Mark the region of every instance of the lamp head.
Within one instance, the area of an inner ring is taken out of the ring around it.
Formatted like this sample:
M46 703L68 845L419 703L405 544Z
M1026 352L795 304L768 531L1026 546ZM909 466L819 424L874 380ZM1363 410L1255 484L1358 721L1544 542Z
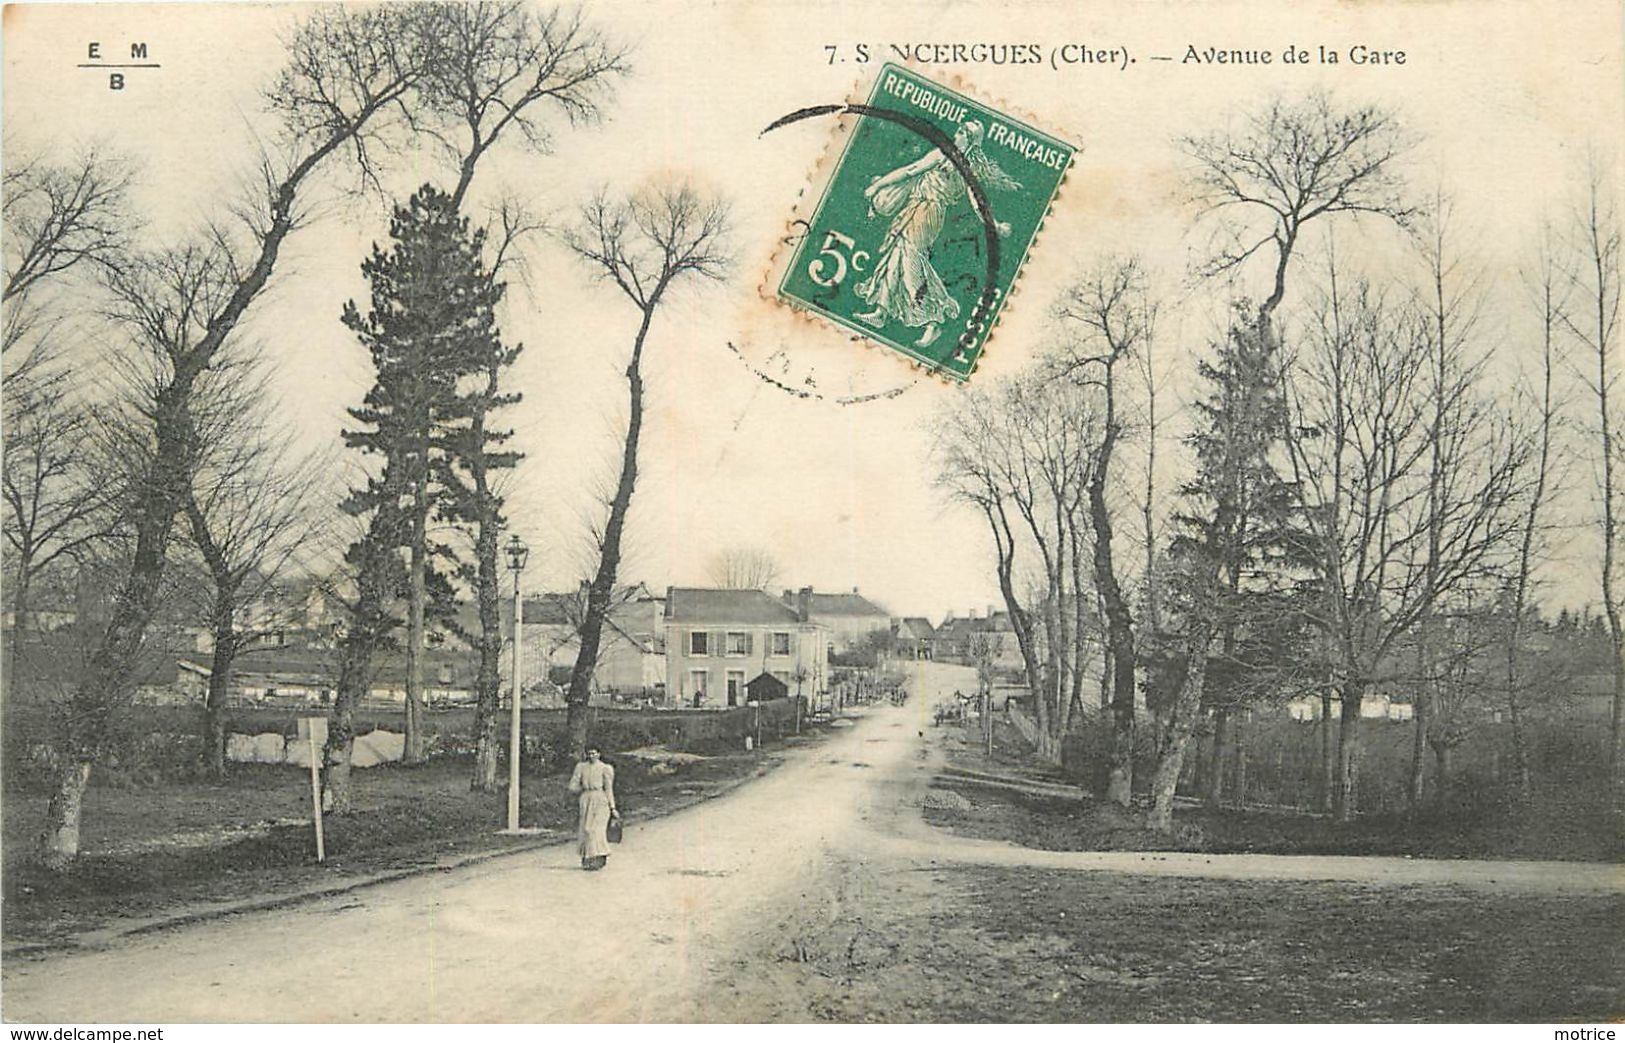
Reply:
M530 551L528 547L516 533L511 534L506 549L506 555L509 568L516 574L523 571Z

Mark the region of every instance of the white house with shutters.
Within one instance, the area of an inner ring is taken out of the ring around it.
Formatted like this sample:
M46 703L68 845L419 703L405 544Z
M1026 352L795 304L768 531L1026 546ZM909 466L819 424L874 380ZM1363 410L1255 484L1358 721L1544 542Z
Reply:
M791 695L805 696L814 709L820 706L827 691L829 628L810 618L805 604L787 604L759 590L743 590L670 587L665 600L666 697L668 705L695 708L745 705L747 684L765 672L783 682Z

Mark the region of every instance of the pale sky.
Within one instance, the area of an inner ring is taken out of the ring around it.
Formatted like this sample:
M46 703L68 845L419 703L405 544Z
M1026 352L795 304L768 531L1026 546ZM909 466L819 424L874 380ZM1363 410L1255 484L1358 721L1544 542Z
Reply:
M1621 9L1615 2L1364 4L1024 3L632 2L589 3L586 14L632 46L633 67L600 127L556 127L553 153L535 156L510 143L476 180L475 203L511 194L561 216L597 187L630 188L647 178L690 177L735 201L737 265L729 283L682 292L658 314L648 353L649 418L624 576L653 586L705 584L708 555L733 544L765 547L781 562L781 585L862 590L897 614L940 616L997 601L988 545L978 517L943 502L931 484L926 423L955 388L921 376L898 358L789 315L758 293L774 245L834 127L808 121L762 137L759 130L784 113L866 90L890 44L1033 43L1045 64L925 66L925 70L1083 148L973 381L1016 370L1046 339L1045 310L1066 278L1103 253L1141 250L1169 295L1161 354L1177 385L1223 304L1225 288L1191 285L1183 273L1202 242L1189 234L1174 139L1208 130L1268 94L1327 87L1345 101L1390 104L1423 139L1411 167L1422 187L1448 185L1488 269L1499 277L1523 260L1541 216L1566 196L1575 162L1591 147L1617 168L1625 113ZM5 145L52 149L97 140L133 156L141 166L137 201L156 238L180 234L217 208L250 162L254 130L270 127L257 98L281 62L277 39L298 8L245 5L7 7L5 17ZM515 476L510 512L533 550L529 587L574 585L593 488L610 483L625 413L624 364L637 314L550 241L536 240L528 253L531 292L511 287L504 331L527 347L513 380L526 399L509 417L528 457ZM304 445L331 444L370 380L365 354L337 319L346 298L366 299L358 263L386 228L386 206L374 197L331 207L289 242L273 284L245 326L274 359L289 432ZM811 374L830 397L908 385L899 396L856 405L792 398L749 371L781 350L795 378ZM1279 52L1286 47L1404 49L1405 65L1279 65ZM103 72L76 68L92 40L114 55L141 41L161 70L132 70L123 92L108 91ZM1268 66L1192 66L1178 61L1188 47L1268 48L1277 58ZM1126 69L1047 64L1061 44L1124 48L1137 60ZM405 195L424 180L448 181L445 163L429 152L395 158L391 188ZM1588 586L1584 550L1556 566L1555 586ZM1340 250L1387 232L1350 225L1338 233ZM855 63L858 43L870 48L870 64Z

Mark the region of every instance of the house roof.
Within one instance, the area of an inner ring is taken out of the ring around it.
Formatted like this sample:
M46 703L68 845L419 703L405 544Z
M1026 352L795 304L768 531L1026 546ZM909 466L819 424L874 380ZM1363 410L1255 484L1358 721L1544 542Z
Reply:
M1008 612L1000 611L989 617L957 617L945 620L943 624L934 631L934 637L946 640L962 640L979 633L1004 633L1012 630Z
M575 594L546 593L526 598L523 604L523 616L525 625L562 625L573 626L578 613L574 608L578 600Z
M809 614L828 616L874 616L890 618L890 613L854 591L850 593L830 593L808 592ZM799 596L796 592L786 591L780 601L794 607Z
M899 637L923 640L932 638L936 632L929 620L923 617L905 617L899 621L898 632Z
M523 619L525 624L576 626L585 607L585 589L571 592L547 592L526 597L524 601ZM660 602L660 598L649 591L646 584L640 583L617 587L610 610L612 615L622 612L630 606ZM511 606L505 603L504 621L512 614Z
M795 609L759 590L691 588L669 588L665 609L665 619L672 623L761 624L794 623L801 622Z

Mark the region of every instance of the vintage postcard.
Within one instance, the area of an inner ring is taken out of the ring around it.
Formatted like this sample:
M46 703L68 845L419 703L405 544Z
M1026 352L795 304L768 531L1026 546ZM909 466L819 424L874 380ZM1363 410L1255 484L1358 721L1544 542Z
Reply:
M15 3L4 7L0 373L0 1014L15 1038L189 1041L232 1031L350 1037L580 1024L1232 1024L1282 1040L1325 1022L1415 1035L1466 1022L1495 1039L1607 1040L1625 1009L1620 910L1625 891L1625 355L1621 349L1625 52L1617 1L1000 2L399 0L385 3Z

